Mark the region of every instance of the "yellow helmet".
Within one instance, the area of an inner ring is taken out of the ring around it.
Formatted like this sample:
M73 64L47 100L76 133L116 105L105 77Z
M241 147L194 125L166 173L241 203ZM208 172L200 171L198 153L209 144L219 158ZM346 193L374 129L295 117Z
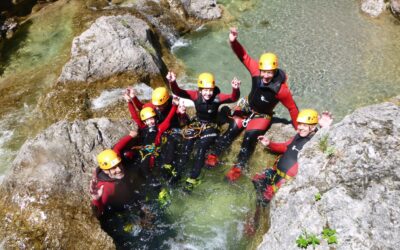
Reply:
M159 87L155 89L152 94L152 104L155 105L159 106L165 104L169 98L169 93L167 89L168 88L163 87Z
M198 78L198 88L215 88L215 83L214 76L210 73L201 73Z
M155 117L156 115L156 114L153 108L151 107L147 107L143 108L140 112L140 117L142 121L143 121L152 117Z
M308 125L313 125L318 123L318 112L312 109L305 109L300 111L297 118L297 122L301 123L310 124Z
M259 60L259 69L262 70L274 70L278 68L278 59L276 55L272 53L266 53L262 54Z
M97 160L100 168L104 170L107 170L112 168L119 164L121 161L121 159L114 150L110 149L106 149L99 154L97 156Z

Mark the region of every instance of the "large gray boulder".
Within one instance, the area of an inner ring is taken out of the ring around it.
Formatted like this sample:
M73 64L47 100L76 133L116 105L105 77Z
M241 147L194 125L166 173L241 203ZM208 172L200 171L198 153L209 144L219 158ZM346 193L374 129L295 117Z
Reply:
M136 75L159 75L161 70L165 66L161 59L159 48L154 34L146 22L128 14L119 16L104 16L97 19L91 26L91 27L73 40L71 52L71 60L64 66L58 81L64 83L70 81L81 81L83 82L96 80L120 73L130 73Z
M400 234L400 153L400 107L392 103L384 103L359 109L352 114L346 117L329 131L321 131L306 145L300 154L299 163L300 168L297 178L283 186L271 203L271 226L258 249L299 249L296 245L296 239L305 231L321 238L321 232L324 228L328 227L337 231L338 244L332 246L336 249L398 249ZM330 151L334 153L330 157L320 150L327 135ZM330 249L326 241L321 239L321 245L316 249ZM323 196L318 202L314 197L318 192Z
M5 249L110 249L114 248L113 240L101 230L98 220L92 215L88 187L92 171L96 164L95 155L105 148L110 148L123 136L129 132L128 124L124 122L114 122L103 118L84 121L78 121L71 123L64 121L56 123L35 138L27 141L22 147L13 163L10 171L0 186L1 195L0 202L0 241Z

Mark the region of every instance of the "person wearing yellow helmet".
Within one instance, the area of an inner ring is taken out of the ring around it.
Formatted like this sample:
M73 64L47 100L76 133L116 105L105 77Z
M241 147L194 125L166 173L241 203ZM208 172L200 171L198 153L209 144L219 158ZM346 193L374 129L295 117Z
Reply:
M253 218L245 224L245 232L248 234L254 234L258 226L260 217L259 215L261 207L267 206L277 191L285 182L292 179L298 173L298 165L297 158L304 145L313 137L317 130L317 124L322 128L329 128L333 120L333 116L329 112L325 111L319 116L316 110L310 109L304 109L299 114L297 118L298 125L297 130L297 134L288 141L283 143L274 142L269 140L266 136L259 136L258 139L261 144L266 147L272 152L281 154L277 159L273 167L272 168L268 167L261 173L256 174L252 179L253 184L256 190L257 197L255 214Z
M226 132L218 138L212 150L212 153L207 156L206 164L211 167L215 166L218 162L218 158L230 145L237 136L245 129L245 132L239 152L236 163L226 174L226 178L230 181L236 181L241 175L242 169L245 167L255 148L258 136L265 133L270 125L275 108L278 103L282 103L287 109L291 117L294 128L298 128L296 120L298 113L297 107L287 84L287 78L285 72L278 67L278 58L275 54L270 52L262 54L258 61L249 56L244 48L237 40L238 32L236 28L230 28L229 39L232 50L247 69L251 76L251 87L250 92L247 97L235 111Z
M163 135L161 150L161 160L162 172L165 179L169 179L169 182L174 183L180 178L180 172L175 169L177 156L181 151L181 146L183 139L181 132L182 128L190 122L183 102L180 102L176 111L171 120L170 125ZM130 86L127 90L130 94L130 99L138 109L143 110L144 108L151 107L156 112L157 123L162 123L166 118L172 108L172 102L173 98L166 87L156 87L152 93L151 102L143 104L136 96L133 89Z
M140 169L144 177L150 181L154 181L154 177L152 173L152 169L159 164L159 158L161 142L161 137L164 132L169 128L171 121L176 112L179 101L178 97L173 99L172 107L169 111L168 115L162 122L158 124L156 117L157 115L154 108L150 107L151 106L145 107L141 110L139 115L132 101L134 94L132 89L127 88L124 94L124 99L127 101L129 110L132 118L136 123L138 125L141 142L139 147L139 151L141 156L140 163ZM158 160L156 163L156 159Z
M182 154L179 159L177 165L180 170L188 161L193 148L194 144L198 139L198 149L195 154L195 162L189 177L186 181L186 190L191 191L191 189L199 183L198 177L200 176L201 170L204 164L205 155L207 151L214 142L219 133L219 130L217 122L219 113L218 110L221 104L234 102L240 97L240 82L236 77L231 81L232 90L232 94L226 94L220 93L219 88L215 86L215 80L213 74L206 72L199 75L197 83L198 83L198 90L184 90L179 87L176 81L176 76L173 72L169 72L166 79L169 81L172 91L175 95L194 101L196 112L196 118L187 128L184 132L184 138L186 139L183 146Z
M135 187L132 182L132 180L127 174L124 164L122 151L126 148L133 138L137 137L137 132L131 130L130 134L120 139L113 149L108 149L104 150L97 155L97 159L98 167L94 170L92 179L90 185L90 192L92 199L92 204L98 217L102 216L105 210L119 210L132 199L134 198L133 194L134 194L133 190Z
M264 190L262 197L263 201L267 203L271 200L273 196L279 188L285 181L290 179L297 175L298 169L298 164L297 162L298 154L306 143L313 137L317 130L317 124L322 128L329 128L333 120L332 114L326 111L319 116L316 110L310 109L305 109L300 111L297 119L298 125L296 132L298 133L288 141L281 143L271 141L265 136L259 136L258 139L261 144L269 149L273 152L282 154L275 163L272 169L266 169L267 174L256 175L253 179L253 184L254 182L259 190L260 188L260 181L265 184L261 185L261 190Z

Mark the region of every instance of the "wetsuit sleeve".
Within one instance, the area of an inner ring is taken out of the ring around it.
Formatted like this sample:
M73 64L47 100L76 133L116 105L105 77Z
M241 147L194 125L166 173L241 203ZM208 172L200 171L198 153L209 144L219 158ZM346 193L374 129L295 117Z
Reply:
M281 86L280 90L276 96L279 101L287 108L290 114L292 122L294 128L297 129L297 117L299 112L295 102L289 89L286 83L283 83Z
M140 129L144 128L145 126L145 125L141 120L139 117L139 115L132 102L128 102L128 107L132 118L137 124Z
M240 92L239 88L235 89L236 88L232 88L232 93L230 94L224 94L222 93L218 94L218 97L220 101L220 103L230 103L235 102L239 99L240 93Z
M243 46L236 40L235 41L230 43L233 51L239 59L245 66L252 76L258 76L259 74L258 62L249 56Z
M171 85L171 89L174 94L180 97L194 101L197 99L198 95L198 91L188 90L184 90L179 87L176 81L175 81L170 84Z
M137 109L141 110L143 108L143 104L135 95L132 100L134 104L137 108Z
M114 145L113 150L114 151L121 157L122 155L122 151L133 138L129 135L127 135L122 138Z
M271 141L268 147L272 152L276 153L280 153L280 154L284 153L287 149L287 146L293 141L294 137L289 140L285 142L281 143Z
M168 114L168 115L163 122L159 125L158 130L160 134L161 134L166 131L169 127L171 123L171 121L176 112L177 108L177 106L176 105L172 105L172 106Z

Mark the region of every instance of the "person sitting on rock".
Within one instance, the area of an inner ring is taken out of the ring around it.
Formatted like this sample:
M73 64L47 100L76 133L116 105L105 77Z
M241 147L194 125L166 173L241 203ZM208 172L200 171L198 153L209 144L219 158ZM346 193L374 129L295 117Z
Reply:
M273 153L282 153L275 162L273 168L268 168L262 173L256 174L252 179L257 195L256 210L253 218L245 224L245 233L250 236L254 234L259 224L259 220L261 216L261 208L267 206L277 191L286 181L290 180L297 175L298 169L298 154L305 144L313 137L317 130L317 123L322 128L329 128L333 120L331 113L324 111L320 117L314 109L304 109L299 114L297 118L298 126L296 135L286 142L280 143L271 141L265 136L259 136L258 139L262 145L269 148Z
M252 179L254 185L258 193L261 193L261 202L267 205L282 184L291 179L298 173L298 154L305 144L313 137L317 130L317 125L319 124L321 128L330 126L333 120L332 115L328 112L323 112L320 118L316 110L310 109L304 109L299 114L297 118L298 126L296 135L288 141L283 143L273 142L269 140L266 136L259 136L258 139L263 146L267 147L273 152L282 154L276 161L272 169L269 168L264 171L264 173L255 175Z
M97 157L98 167L94 170L92 179L90 185L90 192L92 199L92 204L96 215L99 217L103 215L104 211L113 211L122 209L124 205L130 202L134 197L134 184L132 179L128 175L122 159L123 159L123 151L127 146L131 140L137 136L137 132L131 130L130 134L124 137L111 149L107 149L98 154Z
M287 77L284 71L278 67L278 59L276 55L272 53L263 53L258 61L249 56L246 51L237 40L238 32L236 28L231 28L229 36L229 40L233 51L249 72L251 76L251 89L249 95L242 101L241 110L235 110L227 131L217 139L215 145L211 151L212 153L207 156L206 165L210 166L214 166L218 163L218 159L222 153L226 151L235 138L245 129L245 132L239 153L235 165L230 169L226 175L228 181L235 181L240 177L242 172L255 149L257 142L257 137L265 133L269 127L276 105L280 102L287 108L290 114L294 128L297 128L296 118L298 114L298 110L287 84Z
M196 117L185 130L183 135L185 139L181 156L177 165L181 168L187 163L194 146L194 142L198 140L198 148L196 151L194 165L190 174L190 177L186 179L186 184L185 189L190 192L199 182L198 176L199 177L203 166L206 152L214 142L219 133L219 129L217 124L218 116L218 109L221 104L234 102L240 97L240 81L236 77L231 81L232 89L232 94L223 94L215 85L214 75L207 73L203 73L198 76L198 90L184 90L178 87L176 80L176 76L173 72L169 72L166 78L169 82L171 86L172 91L175 95L194 101L196 112Z
M157 122L157 116L156 112L153 108L149 106L144 108L140 110L140 119L138 113L134 106L132 99L134 98L134 94L132 89L128 88L124 95L125 100L127 101L129 110L132 118L136 123L138 125L140 138L140 146L138 147L140 154L140 168L142 173L146 179L150 178L149 181L152 181L154 176L151 173L156 164L156 159L158 160L160 152L161 138L162 134L170 127L171 121L175 115L177 108L179 104L179 98L174 97L172 102L172 106L166 118L159 124Z
M184 104L180 103L175 114L173 116L169 127L163 135L161 153L163 174L166 179L170 178L171 183L179 180L181 171L175 168L176 165L174 161L182 150L180 150L183 138L181 132L181 128L182 128L189 123L189 119ZM172 107L173 98L169 93L167 88L163 87L157 87L152 93L151 102L143 104L134 93L134 89L130 88L129 89L130 96L135 106L140 110L147 107L153 108L157 115L157 122L162 123L167 117Z

